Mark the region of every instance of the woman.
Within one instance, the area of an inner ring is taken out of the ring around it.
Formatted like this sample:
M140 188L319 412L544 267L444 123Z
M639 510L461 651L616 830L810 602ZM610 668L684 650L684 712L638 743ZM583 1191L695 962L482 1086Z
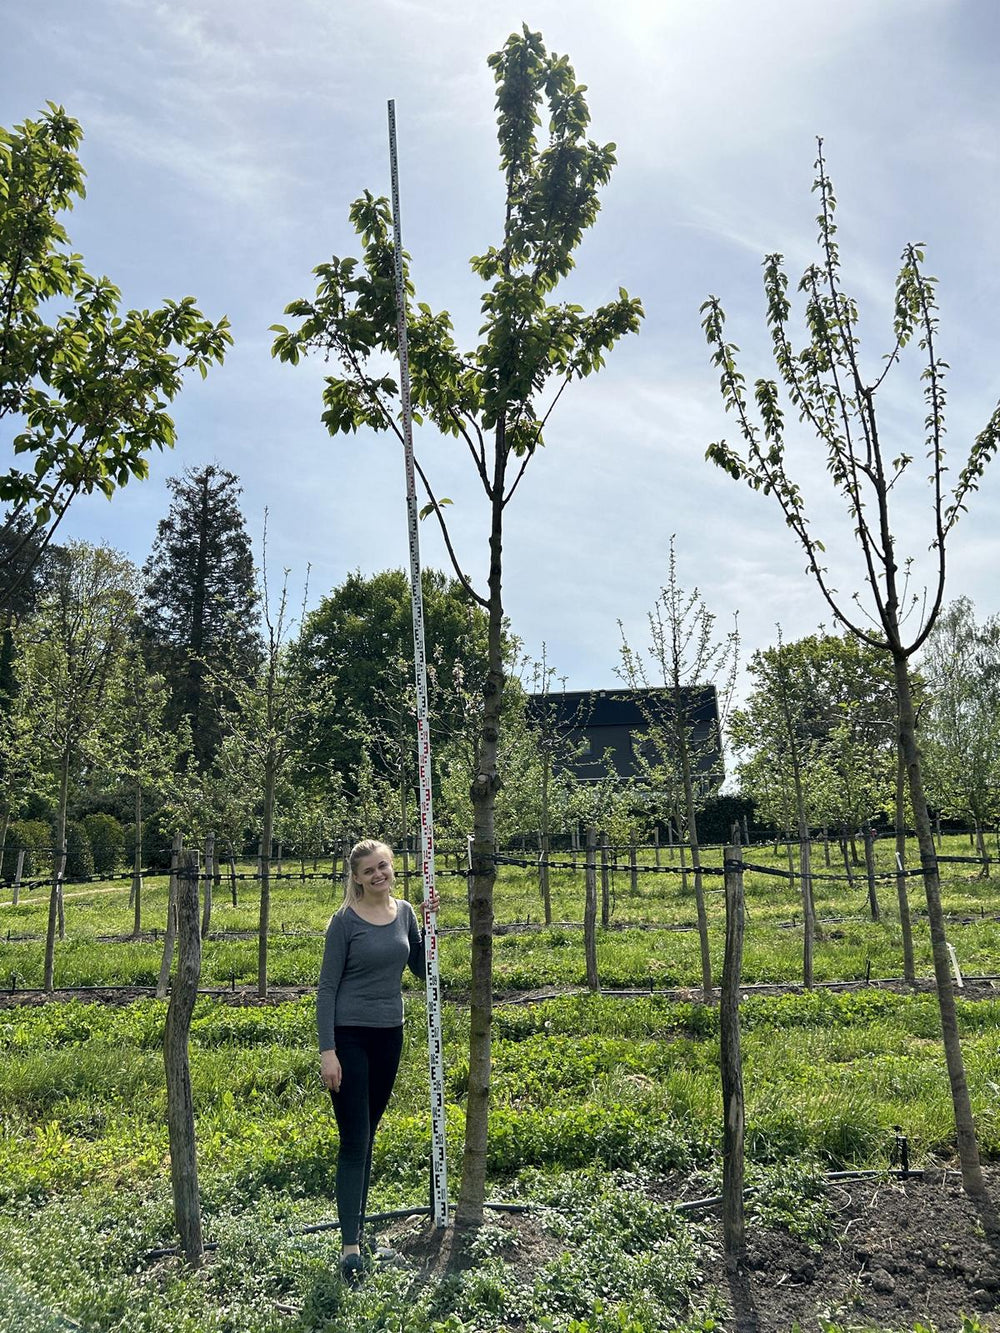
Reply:
M391 1095L402 1052L403 1034L402 973L407 965L421 979L425 970L423 943L411 905L394 897L393 853L386 843L366 838L351 850L344 902L329 923L317 996L317 1017L322 1081L330 1092L340 1136L336 1181L337 1204L342 1236L341 1273L352 1286L361 1280L363 1265L359 1246L371 1174L373 1136Z

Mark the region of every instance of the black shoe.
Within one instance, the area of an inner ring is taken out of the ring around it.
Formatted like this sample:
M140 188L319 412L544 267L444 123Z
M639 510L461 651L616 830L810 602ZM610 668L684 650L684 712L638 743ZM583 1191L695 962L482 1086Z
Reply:
M361 1255L353 1253L342 1254L340 1266L341 1276L345 1284L353 1289L360 1286L364 1278L364 1263Z

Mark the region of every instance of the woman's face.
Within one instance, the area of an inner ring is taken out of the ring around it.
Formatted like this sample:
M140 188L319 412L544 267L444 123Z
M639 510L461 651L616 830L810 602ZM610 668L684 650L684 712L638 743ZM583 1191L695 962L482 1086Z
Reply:
M381 847L371 854L360 859L354 871L355 882L361 889L363 893L375 896L388 895L391 891L394 881L394 872L392 855L387 848Z

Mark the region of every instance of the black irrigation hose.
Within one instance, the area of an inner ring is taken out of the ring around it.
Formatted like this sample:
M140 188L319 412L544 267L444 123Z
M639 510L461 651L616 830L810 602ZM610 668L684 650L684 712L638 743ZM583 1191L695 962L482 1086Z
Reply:
M365 1216L364 1223L373 1224L410 1217L431 1216L433 1211L428 1205L410 1208L396 1209ZM494 1203L488 1202L483 1205L486 1210L514 1213L523 1213L535 1210L539 1205L531 1203ZM338 1221L308 1225L300 1230L287 1232L286 1235L291 1238L341 1229ZM180 1251L180 1246L160 1247L143 1255L143 1262L151 1262L162 1258L176 1256ZM207 1242L204 1246L204 1252L215 1252L219 1247L219 1242ZM454 1209L455 1205L450 1203L449 1208Z

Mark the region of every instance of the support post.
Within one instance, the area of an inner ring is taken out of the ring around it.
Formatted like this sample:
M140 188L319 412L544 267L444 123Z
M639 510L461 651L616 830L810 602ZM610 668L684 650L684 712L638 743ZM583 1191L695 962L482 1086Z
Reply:
M25 847L18 850L17 862L12 890L12 906L17 906L19 903L20 889L26 852Z
M215 847L215 833L208 833L205 838L204 859L204 879L203 902L201 926L201 939L207 939L210 929L213 900L213 889L216 866Z
M866 823L863 835L864 854L867 880L869 905L872 922L880 922L880 909L876 891L874 841L870 825Z
M608 837L606 832L602 832L600 836L601 895L601 921L602 927L607 928L610 923L610 877Z
M190 1025L201 973L198 890L199 874L197 851L183 853L174 878L177 883L176 907L179 956L177 973L168 1006L164 1042L171 1176L176 1224L185 1258L192 1266L200 1264L204 1255L198 1182L197 1152L188 1045Z

